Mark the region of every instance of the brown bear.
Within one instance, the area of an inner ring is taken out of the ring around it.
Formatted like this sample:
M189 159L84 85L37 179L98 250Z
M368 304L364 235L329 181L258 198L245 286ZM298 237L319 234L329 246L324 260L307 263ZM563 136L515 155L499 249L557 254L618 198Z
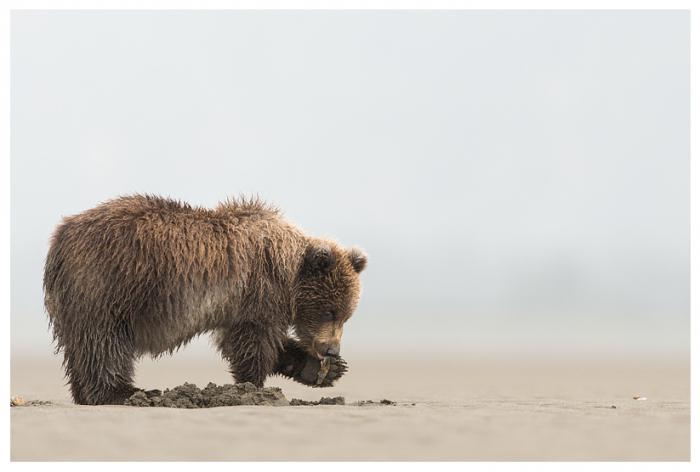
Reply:
M311 386L329 386L346 371L346 363L338 354L343 326L355 309L360 295L359 275L366 265L366 256L358 249L348 250L331 241L310 237L285 220L278 210L257 199L232 199L213 209L196 207L174 200L148 195L135 195L114 199L77 215L65 218L53 235L45 264L44 281L45 304L58 352L63 350L65 369L74 401L80 404L120 404L137 389L132 384L135 360L146 353L155 357L174 351L201 333L211 333L237 382L251 382L261 387L269 375L279 374Z

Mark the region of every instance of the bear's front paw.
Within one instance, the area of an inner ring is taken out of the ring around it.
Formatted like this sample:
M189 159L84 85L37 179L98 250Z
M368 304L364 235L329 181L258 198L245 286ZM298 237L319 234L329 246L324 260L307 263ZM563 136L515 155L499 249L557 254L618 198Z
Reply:
M344 359L338 356L328 356L320 360L314 357L308 356L305 364L302 370L295 379L301 383L315 387L329 387L347 371L347 364Z

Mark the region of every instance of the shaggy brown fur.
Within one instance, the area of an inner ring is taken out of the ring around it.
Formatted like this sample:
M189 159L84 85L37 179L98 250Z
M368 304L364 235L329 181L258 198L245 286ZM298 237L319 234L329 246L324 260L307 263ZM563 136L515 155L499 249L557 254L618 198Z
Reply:
M277 210L257 200L230 200L213 209L198 208L162 197L136 195L112 200L80 214L66 218L55 231L46 260L44 278L45 302L58 351L64 352L64 365L75 403L86 404L120 403L135 390L132 383L134 361L141 355L171 353L200 333L212 332L223 357L228 361L236 381L262 385L269 374L282 374L308 384L314 384L304 372L325 355L338 356L342 326L355 309L360 293L359 275L366 263L366 257L357 249L347 250L333 242L309 237L283 219ZM328 386L345 371L343 359L334 357L330 375L322 386ZM299 340L289 338L289 327L293 327Z

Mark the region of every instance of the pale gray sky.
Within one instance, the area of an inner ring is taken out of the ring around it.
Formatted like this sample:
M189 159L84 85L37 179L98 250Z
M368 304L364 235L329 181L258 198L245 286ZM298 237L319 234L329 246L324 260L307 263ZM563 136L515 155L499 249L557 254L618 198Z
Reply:
M307 231L364 247L369 255L362 303L345 331L344 349L506 349L549 352L687 353L689 341L689 14L681 11L456 12L306 11L61 12L14 12L12 18L12 209L11 250L12 350L49 352L51 342L42 303L41 274L49 236L62 215L74 214L113 196L135 192L157 193L209 206L231 194L255 192L284 209L287 216Z

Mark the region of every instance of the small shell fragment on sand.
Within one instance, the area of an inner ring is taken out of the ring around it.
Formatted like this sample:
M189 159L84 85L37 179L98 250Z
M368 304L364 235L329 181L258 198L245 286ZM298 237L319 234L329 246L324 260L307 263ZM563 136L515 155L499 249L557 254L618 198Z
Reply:
M23 406L27 403L26 402L23 397L19 396L13 396L15 397L11 397L11 401L10 405L13 406Z
M634 395L633 398L635 400L644 401L648 398L640 395Z

